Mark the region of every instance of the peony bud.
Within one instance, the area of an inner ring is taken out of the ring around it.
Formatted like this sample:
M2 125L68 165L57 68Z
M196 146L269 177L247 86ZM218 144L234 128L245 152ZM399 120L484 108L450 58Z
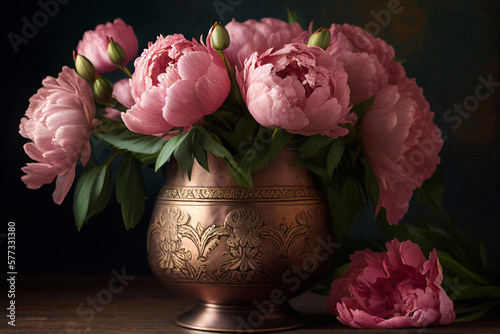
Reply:
M123 49L118 43L114 42L112 38L110 36L109 41L110 39L107 49L107 53L110 59L115 65L120 66L125 61L126 57L125 53Z
M309 46L317 46L323 49L324 50L328 47L330 42L331 34L329 30L325 28L320 28L311 36L307 44Z
M78 75L88 82L92 82L95 81L96 77L96 73L95 69L93 65L85 56L76 54L74 56L75 68Z
M219 51L228 48L230 44L230 37L228 32L224 26L219 22L216 22L212 27L210 34L210 41L213 48L214 49Z
M113 91L113 84L107 79L103 77L100 77L95 80L93 87L94 95L95 99L98 103L106 105L109 104Z

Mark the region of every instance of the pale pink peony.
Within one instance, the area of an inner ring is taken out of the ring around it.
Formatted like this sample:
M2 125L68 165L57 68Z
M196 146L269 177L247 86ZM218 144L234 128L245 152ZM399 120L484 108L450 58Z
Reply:
M135 62L135 71L130 82L135 103L127 113L122 113L122 119L130 130L139 133L158 136L162 136L174 127L183 127L187 128L196 123L204 116L212 113L220 107L230 92L230 80L221 58L218 54L195 41L190 42L181 35L177 34L164 37L160 35L155 43L150 43L149 46Z
M125 59L121 65L124 66L130 61L134 59L138 52L138 40L132 27L125 24L122 19L116 18L113 23L108 22L104 25L98 25L95 30L90 30L85 32L82 39L77 46L77 53L83 55L91 61L98 73L108 73L118 70L117 66L110 60L107 51L110 37L121 46L125 54Z
M78 75L74 70L64 66L57 79L49 77L43 80L43 87L34 95L30 99L30 103L25 115L21 120L20 127L20 135L33 141L24 144L24 150L30 158L37 161L37 163L29 163L21 169L27 174L22 177L22 181L31 189L36 189L45 184L51 183L56 176L56 188L53 194L54 203L61 204L72 185L75 175L75 167L79 156L82 164L86 164L90 156L90 143L89 138L97 122L94 118L96 110L92 92L87 82Z
M274 50L280 49L286 44L302 40L305 40L307 34L297 22L292 24L273 18L264 18L259 21L251 19L241 23L233 20L226 25L231 41L230 45L224 52L229 62L233 67L235 66L240 70L243 68L245 60L251 56L255 52L261 54L271 48Z
M131 94L131 88L129 83L130 79L123 79L116 82L113 86L113 91L112 96L120 102L124 106L130 109L135 103L133 98ZM102 113L105 117L117 120L121 120L121 112L117 109L110 107L106 107Z
M122 79L115 83L113 87L113 97L117 99L120 103L124 105L125 107L130 108L134 105L135 102L131 94L130 79Z
M372 106L363 118L359 127L358 136L363 148L363 153L373 170L378 182L380 190L379 201L376 208L376 214L383 206L387 211L387 219L390 224L397 224L406 213L414 190L422 185L423 181L432 175L440 161L438 154L442 147L443 142L439 128L433 123L433 114L422 93L422 89L417 86L414 79L403 78L398 85L389 85L378 92Z
M355 121L355 114L347 115L350 109L349 90L347 83L347 76L341 64L337 62L320 48L307 46L303 43L292 43L276 51L268 50L262 54L254 53L245 63L244 71L239 73L237 77L242 95L251 114L262 126L269 128L281 127L289 132L308 136L316 134L322 134L332 137L336 137L347 134L348 130L338 125L345 123L351 123Z
M455 318L453 303L441 286L443 278L442 270L435 248L430 254L428 261L419 246L409 241L400 242L395 238L394 241L386 243L387 252L373 252L369 250L359 251L351 256L352 265L341 278L332 282L330 294L327 303L328 310L337 316L342 323L355 328L388 328L421 327L450 324Z

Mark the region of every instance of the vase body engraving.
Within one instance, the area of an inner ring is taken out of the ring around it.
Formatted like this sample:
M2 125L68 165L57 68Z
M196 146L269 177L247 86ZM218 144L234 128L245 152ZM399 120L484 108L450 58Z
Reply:
M148 232L148 258L153 272L163 284L172 290L196 300L198 304L194 309L178 317L177 323L182 326L201 330L254 332L276 330L298 327L305 322L305 317L289 307L288 299L310 288L331 271L336 245L325 196L315 184L310 174L305 170L292 166L295 152L284 150L270 164L253 176L254 188L242 188L235 185L221 160L209 155L210 174L195 162L190 180L181 174L175 163L169 165L168 179L158 196ZM269 305L265 310L256 306Z

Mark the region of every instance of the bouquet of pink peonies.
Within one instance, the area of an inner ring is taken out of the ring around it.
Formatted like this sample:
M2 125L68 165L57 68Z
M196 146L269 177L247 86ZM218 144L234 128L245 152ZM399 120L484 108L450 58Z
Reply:
M433 238L434 244L446 245L456 258L445 252L432 250L427 261L417 243L394 240L386 244L387 252L358 251L351 257L352 265L331 287L328 307L344 323L354 327L398 327L449 324L455 319L452 301L441 286L442 281L459 277L465 284L462 299L494 296L495 300L486 300L480 311L472 307L473 319L498 304L500 289L486 271L476 275L474 262L484 257L460 249L473 249L469 239L456 233L450 237L435 229L425 230L397 225L406 213L414 191L433 175L440 160L438 155L443 145L440 129L433 123L433 113L416 81L407 77L391 46L358 27L346 24L313 30L312 23L306 31L298 24L265 17L259 21L216 23L209 31L206 39L189 40L180 34L158 37L137 57L139 45L133 29L119 19L86 32L74 51L74 69L65 66L57 78L47 77L38 92L31 97L28 109L20 124L20 134L30 140L23 146L27 155L35 161L22 168L26 174L21 179L31 190L56 181L53 200L61 204L75 181L77 164L82 166L75 189L73 206L76 225L79 230L89 219L103 210L109 202L114 188L126 229L132 228L140 221L145 208L146 192L143 172L148 166L158 171L174 157L182 172L189 177L195 161L208 170L208 153L221 158L238 186L253 187L252 175L261 169L283 149L292 148L297 151L296 166L306 168L316 175L327 194L336 236L340 238L366 206L372 206L378 222L399 229L400 235L419 239L420 247ZM104 75L122 70L124 78L113 83ZM448 277L443 276L440 259L445 263Z
M333 24L329 29L303 30L299 24L265 17L260 21L230 22L225 26L216 22L205 40L188 40L181 34L158 36L138 58L138 41L132 28L119 19L85 33L74 54L75 69L64 67L58 78L46 77L41 88L30 100L30 105L20 125L20 135L31 140L23 148L34 161L22 169L27 174L21 178L29 188L35 189L56 179L54 201L60 205L73 184L77 162L84 166L75 189L74 212L78 229L107 205L114 185L127 229L136 225L143 213L146 193L140 166L151 166L157 171L173 157L189 177L194 160L208 169L207 153L223 158L237 185L252 188L252 175L287 146L298 150L297 166L308 168L320 178L328 194L337 235L341 235L355 219L361 207L361 199L370 198L378 214L382 208L389 224L397 224L407 211L414 190L433 174L440 160L438 155L443 143L438 127L433 122L433 114L415 80L407 78L402 64L396 61L393 48L380 39L355 26ZM107 145L111 152L103 162L90 158L94 146ZM121 69L128 77L113 83L103 75ZM120 160L120 167L116 176L109 171L112 160ZM135 58L134 71L129 71L126 66Z

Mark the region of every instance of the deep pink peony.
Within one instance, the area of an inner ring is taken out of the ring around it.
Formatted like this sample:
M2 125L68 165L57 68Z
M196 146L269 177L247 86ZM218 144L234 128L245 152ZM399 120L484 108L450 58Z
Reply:
M347 134L348 130L338 125L345 123L352 123L355 119L353 114L347 116L350 109L349 90L347 83L347 76L341 64L337 62L320 48L307 46L303 43L292 43L276 51L269 50L260 55L255 53L246 61L243 72L238 73L238 82L248 109L257 122L268 128L280 127L292 133L307 135L323 134L332 137L336 137Z
M433 175L440 160L438 154L442 147L443 142L439 128L433 123L433 115L428 104L423 95L422 89L418 87L414 79L403 78L398 85L389 85L378 92L372 106L363 118L359 127L358 135L363 148L363 153L373 170L377 178L380 190L379 200L376 210L376 214L383 206L387 211L387 219L390 224L397 224L408 210L410 200L414 190L422 185L423 181Z
M130 82L132 96L135 102L134 106L126 113L122 113L122 119L130 130L139 133L158 136L162 136L174 127L189 127L197 122L204 116L212 113L220 107L230 92L230 80L221 57L195 41L189 41L179 34L164 37L160 35L155 43L150 43L149 46L135 62L135 71Z
M253 20L248 20L241 23L233 20L226 25L231 40L231 44L224 52L230 64L241 70L245 60L251 56L255 52L261 54L271 48L275 50L282 48L284 45L301 40L305 40L307 34L297 22L292 24L273 18L264 18L259 21Z
M94 118L96 111L92 92L87 82L78 75L74 70L64 66L57 79L49 77L43 80L43 87L36 94L31 97L29 106L20 124L20 135L33 141L24 144L24 150L30 158L37 161L37 163L29 163L21 169L27 174L22 177L23 182L31 189L36 189L45 184L51 183L56 176L56 188L53 194L54 203L61 204L72 185L75 175L75 166L79 156L84 166L90 157L90 143L89 138L97 122Z
M330 293L327 303L328 310L333 314L337 314L340 321L349 326L357 328L388 328L421 327L449 324L453 322L455 318L453 303L441 286L443 278L442 270L435 248L430 254L428 261L419 246L409 241L399 242L396 238L394 241L386 243L387 252L373 252L369 250L359 251L351 256L352 265L341 278L332 282Z
M91 61L98 73L108 73L118 70L117 66L110 60L107 51L110 36L125 52L125 59L121 65L124 66L130 61L134 59L138 52L138 40L132 27L125 24L122 19L116 18L113 23L109 22L104 25L98 25L95 30L86 31L83 36L82 40L77 44L77 53L83 55Z

